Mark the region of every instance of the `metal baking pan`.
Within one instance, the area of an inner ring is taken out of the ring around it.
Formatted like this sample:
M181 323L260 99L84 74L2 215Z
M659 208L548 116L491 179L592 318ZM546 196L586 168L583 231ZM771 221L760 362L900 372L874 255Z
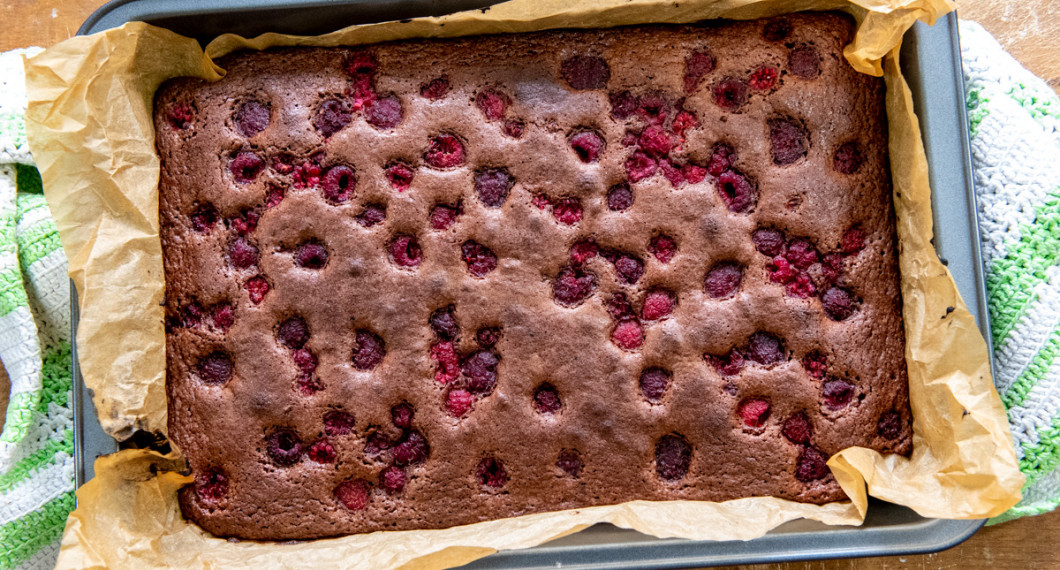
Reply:
M833 527L807 520L791 521L754 540L721 542L655 538L603 524L534 548L497 553L469 564L465 568L678 568L928 553L953 547L973 535L985 521L926 519L907 508L872 500L866 521L862 527ZM950 270L985 338L990 340L973 189L956 15L950 14L931 27L918 23L905 37L900 62L912 92L929 160L933 196L936 250ZM83 24L78 34L96 33L132 21L145 21L206 42L225 31L251 37L266 32L321 34L349 25L449 13L496 3L485 0L359 0L336 1L258 0L115 0L102 7ZM94 458L117 450L117 443L102 432L79 371L74 350L75 440L78 485L91 478ZM75 293L73 320L76 333L77 314Z

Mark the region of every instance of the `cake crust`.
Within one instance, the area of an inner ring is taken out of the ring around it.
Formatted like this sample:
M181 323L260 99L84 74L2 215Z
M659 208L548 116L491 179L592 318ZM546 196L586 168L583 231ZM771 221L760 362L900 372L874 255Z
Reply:
M908 455L911 430L882 80L857 73L841 58L854 30L848 17L834 14L800 14L774 20L689 26L655 26L402 42L346 49L290 49L235 53L219 62L228 75L216 84L183 78L164 84L156 96L161 232L165 266L169 433L197 478L179 494L183 514L216 536L268 540L308 539L382 530L439 528L531 513L641 500L723 500L761 495L821 504L845 498L823 461L850 445Z

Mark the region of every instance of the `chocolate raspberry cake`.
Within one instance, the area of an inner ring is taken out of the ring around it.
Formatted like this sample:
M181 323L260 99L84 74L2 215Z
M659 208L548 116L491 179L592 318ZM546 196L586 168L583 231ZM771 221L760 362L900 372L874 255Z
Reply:
M757 22L626 28L403 42L346 49L291 49L236 53L219 62L229 73L215 84L186 78L167 83L156 97L157 147L161 158L160 215L165 267L169 434L189 462L195 481L179 494L184 515L217 536L266 540L307 539L382 530L439 528L537 512L642 500L723 500L761 495L821 504L846 498L825 464L830 455L853 445L908 455L911 430L882 80L857 73L841 57L854 25L842 14L805 14Z

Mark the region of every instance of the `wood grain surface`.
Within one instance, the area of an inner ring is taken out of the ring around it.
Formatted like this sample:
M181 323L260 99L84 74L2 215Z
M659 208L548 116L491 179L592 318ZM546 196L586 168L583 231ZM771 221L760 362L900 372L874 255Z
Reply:
M731 567L743 570L902 570L955 569L982 570L1013 569L1041 570L1060 569L1060 511L1037 517L1026 518L983 529L964 544L944 552L928 555ZM1030 69L1048 81L1054 89L1060 89L1060 43L1056 39L1060 30L1060 0L959 0L960 17L980 21L1008 50ZM0 51L33 45L47 47L74 34L90 13L104 3L100 0L0 0ZM0 381L1 400L6 398L6 374Z

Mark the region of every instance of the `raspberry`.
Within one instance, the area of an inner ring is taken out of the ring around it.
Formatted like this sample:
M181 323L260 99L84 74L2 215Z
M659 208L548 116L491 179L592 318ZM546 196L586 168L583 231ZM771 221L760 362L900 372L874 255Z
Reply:
M260 218L260 214L256 211L252 210L243 210L239 216L231 219L229 223L231 228L239 235L246 236L254 231Z
M476 333L476 340L479 345L484 348L491 348L496 345L500 338L500 329L496 327L482 327Z
M889 440L895 440L901 437L903 425L902 418L898 412L893 410L883 413L878 421L877 430L877 434Z
M217 351L210 354L199 360L197 368L198 375L203 382L216 385L225 383L230 379L233 373L234 365L230 356L225 353Z
M403 403L396 405L391 408L391 415L392 423L398 428L404 430L410 429L411 427L415 412L413 407L409 403Z
M830 472L826 464L828 457L814 447L806 447L797 460L795 476L797 480L806 483L821 479L827 476Z
M509 475L505 469L502 461L493 457L486 457L481 460L476 469L475 476L480 485L491 488L500 488L506 485L509 479Z
M777 18L767 21L761 34L767 41L776 42L782 41L788 37L792 30L792 26L788 20L784 18Z
M307 454L310 460L319 463L327 464L335 461L337 454L333 446L325 439L322 439L312 444Z
M456 340L459 335L459 326L453 314L454 307L452 305L435 310L429 318L429 324L434 333L440 338L444 340Z
M765 423L770 415L771 407L769 400L764 398L748 398L739 403L737 412L743 421L745 426L755 428L762 427Z
M181 317L181 323L184 328L194 328L199 326L204 315L204 310L199 304L193 303L185 308Z
M700 126L700 124L698 120L692 112L684 110L680 110L675 116L671 128L674 134L678 136L682 136L686 130Z
M395 162L386 166L385 173L387 179L392 187L400 193L408 190L414 177L414 172L410 166L403 162Z
M617 325L612 333L612 341L620 348L627 350L634 350L640 347L643 343L644 339L642 326L636 320L626 320L621 322Z
M388 249L391 260L400 267L417 267L422 261L422 251L418 244L416 238L406 235L399 235L390 242Z
M285 175L293 173L294 165L295 157L287 153L281 153L272 157L271 168L279 174Z
M371 227L384 221L386 217L386 211L385 206L374 204L368 204L362 212L355 217L356 221L364 227Z
M449 89L449 81L447 76L443 74L443 76L436 78L421 86L420 92L421 96L431 100L437 100L445 96Z
M715 370L722 376L732 376L738 374L742 369L744 365L744 359L742 353L737 349L733 347L728 354L721 356L708 355L708 359Z
M761 228L754 231L752 235L752 241L757 251L769 257L774 257L782 255L786 246L786 241L784 235L780 231L769 228Z
M435 380L442 384L446 384L456 379L460 373L460 362L453 342L448 341L434 344L431 348L430 355L432 359L438 361L438 367L435 373Z
M677 249L677 244L673 238L663 233L652 238L649 244L648 250L655 256L658 261L665 264L672 260L676 253Z
M620 254L613 262L617 273L620 280L627 284L635 284L643 274L644 268L644 264L640 259L628 254Z
M342 165L338 165L328 169L322 179L323 196L329 203L338 204L349 200L352 196L356 188L356 177L353 169L348 166Z
M591 131L583 131L572 135L569 140L569 144L583 164L597 162L604 151L605 145L605 141L598 133Z
M807 373L813 378L818 379L824 378L827 368L827 359L825 355L818 351L813 351L802 358L802 364Z
M201 502L210 507L216 506L222 502L227 495L228 491L228 478L225 472L221 468L211 467L197 474L195 478L196 494Z
M301 349L310 338L310 332L306 323L301 317L291 317L281 323L277 330L277 336L279 341L288 348L294 350Z
M726 171L732 168L736 161L736 154L732 147L726 144L718 144L713 147L712 153L707 166L707 172L713 176L719 176Z
M686 181L684 174L681 169L671 164L669 160L665 159L659 159L659 165L665 179L670 182L671 186L677 188L684 184Z
M193 228L196 232L205 233L211 230L217 222L219 217L217 210L212 204L201 204L194 210L190 216L190 220Z
M769 333L757 332L750 337L747 349L747 357L751 360L763 365L773 365L785 359L787 355L782 343L778 337Z
M619 292L614 294L608 302L606 309L611 317L617 321L627 320L636 317L632 307L624 293Z
M685 59L684 89L686 94L690 94L694 92L703 78L714 70L716 65L716 61L713 55L708 51L698 51L691 54Z
M551 200L546 196L542 194L534 195L531 201L534 206L541 210L548 209L551 205Z
M578 478L583 468L583 463L578 452L573 450L562 450L557 459L556 466L567 474L574 478Z
M702 182L706 177L707 173L707 169L701 166L691 163L681 166L681 173L688 183L695 184Z
M449 392L446 398L446 408L449 414L454 417L461 417L468 413L471 409L473 404L473 397L470 392L462 389L454 389Z
M270 185L270 187L267 193L265 207L267 209L275 207L283 200L285 193L284 189L282 187Z
M652 125L645 129L641 134L638 141L640 148L649 155L658 157L667 155L670 151L672 146L672 142L668 134L659 126Z
M660 368L649 368L642 372L639 379L639 387L644 398L653 403L658 403L662 399L669 385L672 376L670 372Z
M346 412L338 410L330 410L324 414L323 421L325 433L329 436L337 436L350 434L355 424L354 416Z
M491 168L477 172L474 178L474 185L476 193L481 201L488 207L500 207L505 201L514 183L514 179L505 168Z
M864 231L857 227L853 227L845 231L841 240L840 251L845 255L849 255L856 254L864 248L866 236Z
M508 96L493 90L486 90L481 92L476 96L475 103L488 121L494 121L503 118L507 107L510 103Z
M302 394L309 397L323 389L323 386L318 379L309 374L302 374L296 381L297 387Z
M780 165L792 164L807 155L808 149L808 137L802 126L790 119L769 119L768 124L770 133L771 151L774 163Z
M663 289L655 289L647 293L642 310L642 318L646 320L657 320L668 316L673 312L675 303L675 296L671 291Z
M636 112L638 103L636 97L632 95L629 91L624 91L619 93L610 93L609 98L612 109L611 114L615 119L622 120L629 118Z
M525 124L521 121L512 119L505 121L503 128L504 134L512 138L519 138L525 133Z
M365 75L373 75L376 71L378 67L378 62L372 53L365 51L356 51L347 55L346 59L343 65L345 71L352 76Z
M570 250L571 264L578 266L582 265L594 257L598 254L598 246L591 237L573 244Z
M252 182L265 167L265 162L255 153L248 151L242 151L233 158L230 164L230 170L237 182L245 184Z
M246 137L251 137L264 130L268 125L270 121L270 111L269 107L257 101L252 100L245 103L240 107L235 116L235 122L238 130Z
M303 348L293 351L292 356L293 360L297 367L305 374L312 374L316 369L318 365L318 361L315 355L308 349Z
M254 266L258 263L259 255L258 249L243 237L237 237L228 243L228 258L232 266L238 269L246 269Z
M636 182L650 177L655 174L658 167L656 160L639 151L635 151L625 163L625 167L628 179L632 182Z
M328 138L343 128L351 122L352 114L348 103L343 99L333 99L326 100L321 104L312 120L313 127L324 137Z
M466 264L469 272L476 277L483 277L492 271L497 267L497 256L488 248L474 241L470 240L461 245L462 258Z
M756 198L754 185L743 175L731 169L719 175L717 188L729 210L738 213L747 213L753 206Z
M303 450L303 445L298 436L294 431L287 429L280 429L270 434L267 439L266 444L266 451L270 458L279 466L290 466L300 461Z
M292 176L292 182L294 187L298 188L317 187L320 183L320 175L322 171L320 166L309 161L305 161L302 165L296 167Z
M731 262L721 262L710 269L705 278L704 284L705 290L710 297L719 299L729 297L734 294L741 284L743 272L739 266Z
M182 130L189 128L192 124L194 117L193 109L189 105L182 103L176 103L171 108L168 115L168 121L171 127L175 129Z
M446 230L455 222L459 214L459 205L453 206L442 204L437 204L432 209L430 213L430 223L432 228L436 230Z
M609 66L605 60L599 57L579 55L568 58L561 63L561 74L565 81L575 90L599 89L605 87L610 78L610 71Z
M812 427L806 414L802 412L798 412L785 420L782 427L782 434L791 442L797 444L809 444L812 433Z
M795 279L798 273L784 257L776 256L767 267L770 281L775 283L786 284Z
M423 462L427 457L429 453L429 446L426 439L417 431L411 431L404 440L392 448L392 454L395 461L398 465L405 465Z
M563 305L572 306L579 304L592 293L596 286L596 279L594 274L570 266L562 268L553 283L553 294L555 301Z
M690 445L682 436L675 434L669 434L661 438L656 444L655 453L656 471L660 478L672 481L681 480L687 473L690 466L692 450Z
M664 95L656 93L651 93L643 96L638 99L638 105L637 112L648 124L661 125L665 123L670 113L670 103Z
M234 324L234 311L232 306L226 303L219 305L214 308L212 318L214 326L220 329L224 332L225 331Z
M779 76L779 70L771 65L765 65L758 68L751 76L749 82L751 88L758 91L767 91L773 88Z
M464 145L456 136L449 134L441 134L431 139L427 150L425 154L425 161L432 167L441 169L459 166L464 164L466 160Z
M797 298L807 298L813 296L816 292L816 288L809 275L803 273L799 273L792 282L788 283L786 287L786 292L789 296Z
M364 330L358 330L356 334L352 360L355 368L362 370L369 370L379 365L382 361L386 353L384 341L377 335L371 332Z
M403 468L395 466L389 466L382 471L379 476L379 486L388 493L392 494L401 492L405 487L407 480L407 476Z
M822 306L826 314L834 321L842 321L849 317L855 310L856 300L851 292L845 289L837 287L831 287L824 292L821 297Z
M632 206L633 202L633 194L628 184L622 183L610 188L607 195L607 204L609 209L613 211L624 211Z
M715 84L712 91L714 103L726 111L734 111L747 102L749 95L749 87L746 81L733 77L726 77Z
M573 225L582 219L583 212L580 200L577 198L562 198L553 203L553 216L557 222L567 225Z
M469 356L462 364L462 374L468 378L467 388L470 392L478 394L488 394L492 391L497 381L497 367L499 363L499 359L496 354L488 350L480 350Z
M838 379L831 379L824 382L822 389L822 393L826 407L831 410L838 410L848 405L852 400L855 394L855 387L848 382Z
M852 174L858 171L865 160L859 145L855 142L849 142L840 146L833 155L833 168L838 172L844 174Z
M372 432L367 438L364 450L365 455L374 458L376 458L391 447L391 441L386 435L380 432Z
M818 76L820 71L819 69L820 61L817 50L810 46L804 46L792 50L789 54L788 66L792 74L798 77L807 78L814 78Z
M250 301L255 305L259 304L263 301L265 296L270 291L270 286L267 280L263 276L259 275L249 279L244 286L248 292Z
M387 96L375 99L368 103L365 108L365 117L367 122L374 127L381 130L393 129L401 123L403 118L403 110L400 100L393 94Z
M548 383L544 383L535 390L533 398L533 407L536 412L544 414L553 414L558 411L562 405L558 392L554 386Z
M348 480L341 483L334 489L334 494L337 500L346 508L352 511L357 511L362 510L367 507L370 499L370 485L364 480L359 479L355 480Z
M328 253L324 245L317 242L307 242L298 246L294 255L294 259L297 265L309 269L321 269L326 265L328 258Z

